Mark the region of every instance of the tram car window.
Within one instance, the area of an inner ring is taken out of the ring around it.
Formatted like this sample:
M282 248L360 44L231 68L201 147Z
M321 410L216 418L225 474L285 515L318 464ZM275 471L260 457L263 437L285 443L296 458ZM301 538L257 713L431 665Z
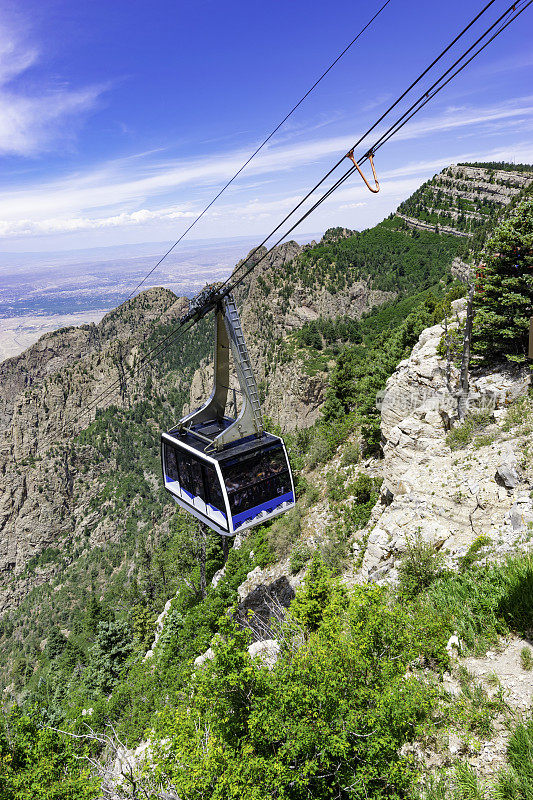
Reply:
M227 447L219 452L210 452L206 446L192 436L173 431L162 435L162 463L165 486L180 506L223 535L230 535L263 522L291 508L295 503L292 478L286 452L281 439L265 432L261 438Z

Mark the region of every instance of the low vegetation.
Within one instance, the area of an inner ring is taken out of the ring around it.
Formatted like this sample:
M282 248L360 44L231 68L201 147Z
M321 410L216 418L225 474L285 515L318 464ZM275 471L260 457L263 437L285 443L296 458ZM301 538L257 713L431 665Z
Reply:
M361 460L380 451L378 395L399 362L408 355L423 328L441 321L465 289L453 280L448 265L465 245L455 237L407 230L392 218L378 227L349 237L332 235L297 259L291 277L306 286L323 285L333 294L349 282L371 278L373 290L393 293L388 302L355 319L317 319L292 335L278 352L289 360L296 351L307 359L308 371L329 370L330 378L322 418L311 428L285 436L296 480L298 507L271 524L252 531L224 564L220 538L203 532L167 501L152 477L157 474L157 434L185 399L184 380L208 349L206 328L188 341L190 361L170 348L155 369L168 376L165 388L148 374L128 407L104 411L73 444L74 491L87 496L94 516L80 540L44 551L27 565L28 574L50 570L50 577L0 622L0 646L8 671L5 714L0 724L0 800L94 800L111 750L87 730L112 732L110 741L132 748L150 739L149 761L123 795L158 800L165 794L182 800L349 799L354 800L529 800L533 795L533 722L511 720L502 692L487 693L466 670L453 668L460 689L455 697L443 691L442 677L452 668L447 644L456 635L464 655L482 655L507 634L530 635L533 627L533 558L522 554L491 563L489 537L478 536L452 573L434 544L421 534L412 536L399 567L397 587L355 586L348 590L338 579L348 563L352 534L366 527L355 565L360 566L370 532L368 522L380 491L380 480L366 474ZM248 652L255 619L239 602L238 588L253 569L264 568L286 558L290 572L303 578L284 620L280 610L266 623L281 645L277 661L270 669ZM452 772L429 779L408 752L412 743L431 744L453 731L475 748L494 732L494 720L504 718L512 728L506 769L483 784L464 758ZM490 414L472 413L446 439L451 449L488 444ZM333 519L319 548L301 541L306 513L319 501L329 501ZM526 399L510 410L503 429L527 428ZM107 524L119 534L103 548L90 545L98 524ZM163 630L154 646L154 623L169 600ZM516 320L520 343L511 356L523 355L523 312ZM533 663L530 647L523 647L519 664L528 672ZM502 234L491 247L493 261L498 249L513 247ZM215 656L198 668L193 661L210 648ZM290 279L282 290L290 297ZM263 280L265 297L272 290Z

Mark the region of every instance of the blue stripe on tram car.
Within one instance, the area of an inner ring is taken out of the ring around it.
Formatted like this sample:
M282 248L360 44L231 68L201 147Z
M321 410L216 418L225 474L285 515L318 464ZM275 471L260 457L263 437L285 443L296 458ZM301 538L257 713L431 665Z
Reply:
M232 516L234 530L248 520L254 518L263 511L271 512L284 503L288 502L293 503L294 501L294 496L292 491L286 493L238 514Z

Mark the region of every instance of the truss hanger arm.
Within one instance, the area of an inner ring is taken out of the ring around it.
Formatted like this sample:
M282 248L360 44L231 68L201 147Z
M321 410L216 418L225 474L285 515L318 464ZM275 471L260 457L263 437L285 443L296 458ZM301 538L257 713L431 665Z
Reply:
M367 156L370 162L371 167L375 184L375 188L371 186L362 171L354 156L354 151L352 148L346 155L353 163L360 175L368 189L373 193L378 193L380 189L380 186L377 178L373 160L373 153L369 152Z

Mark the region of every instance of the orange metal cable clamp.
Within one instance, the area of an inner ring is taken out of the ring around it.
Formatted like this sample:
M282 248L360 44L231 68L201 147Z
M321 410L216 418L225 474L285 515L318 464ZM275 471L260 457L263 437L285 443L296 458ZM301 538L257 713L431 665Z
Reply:
M354 152L352 148L346 155L353 163L367 187L371 192L375 193L379 192L380 188L379 182L378 182L374 165L372 152L368 152L367 156L370 162L375 183L375 188L372 187L364 175L354 157Z

